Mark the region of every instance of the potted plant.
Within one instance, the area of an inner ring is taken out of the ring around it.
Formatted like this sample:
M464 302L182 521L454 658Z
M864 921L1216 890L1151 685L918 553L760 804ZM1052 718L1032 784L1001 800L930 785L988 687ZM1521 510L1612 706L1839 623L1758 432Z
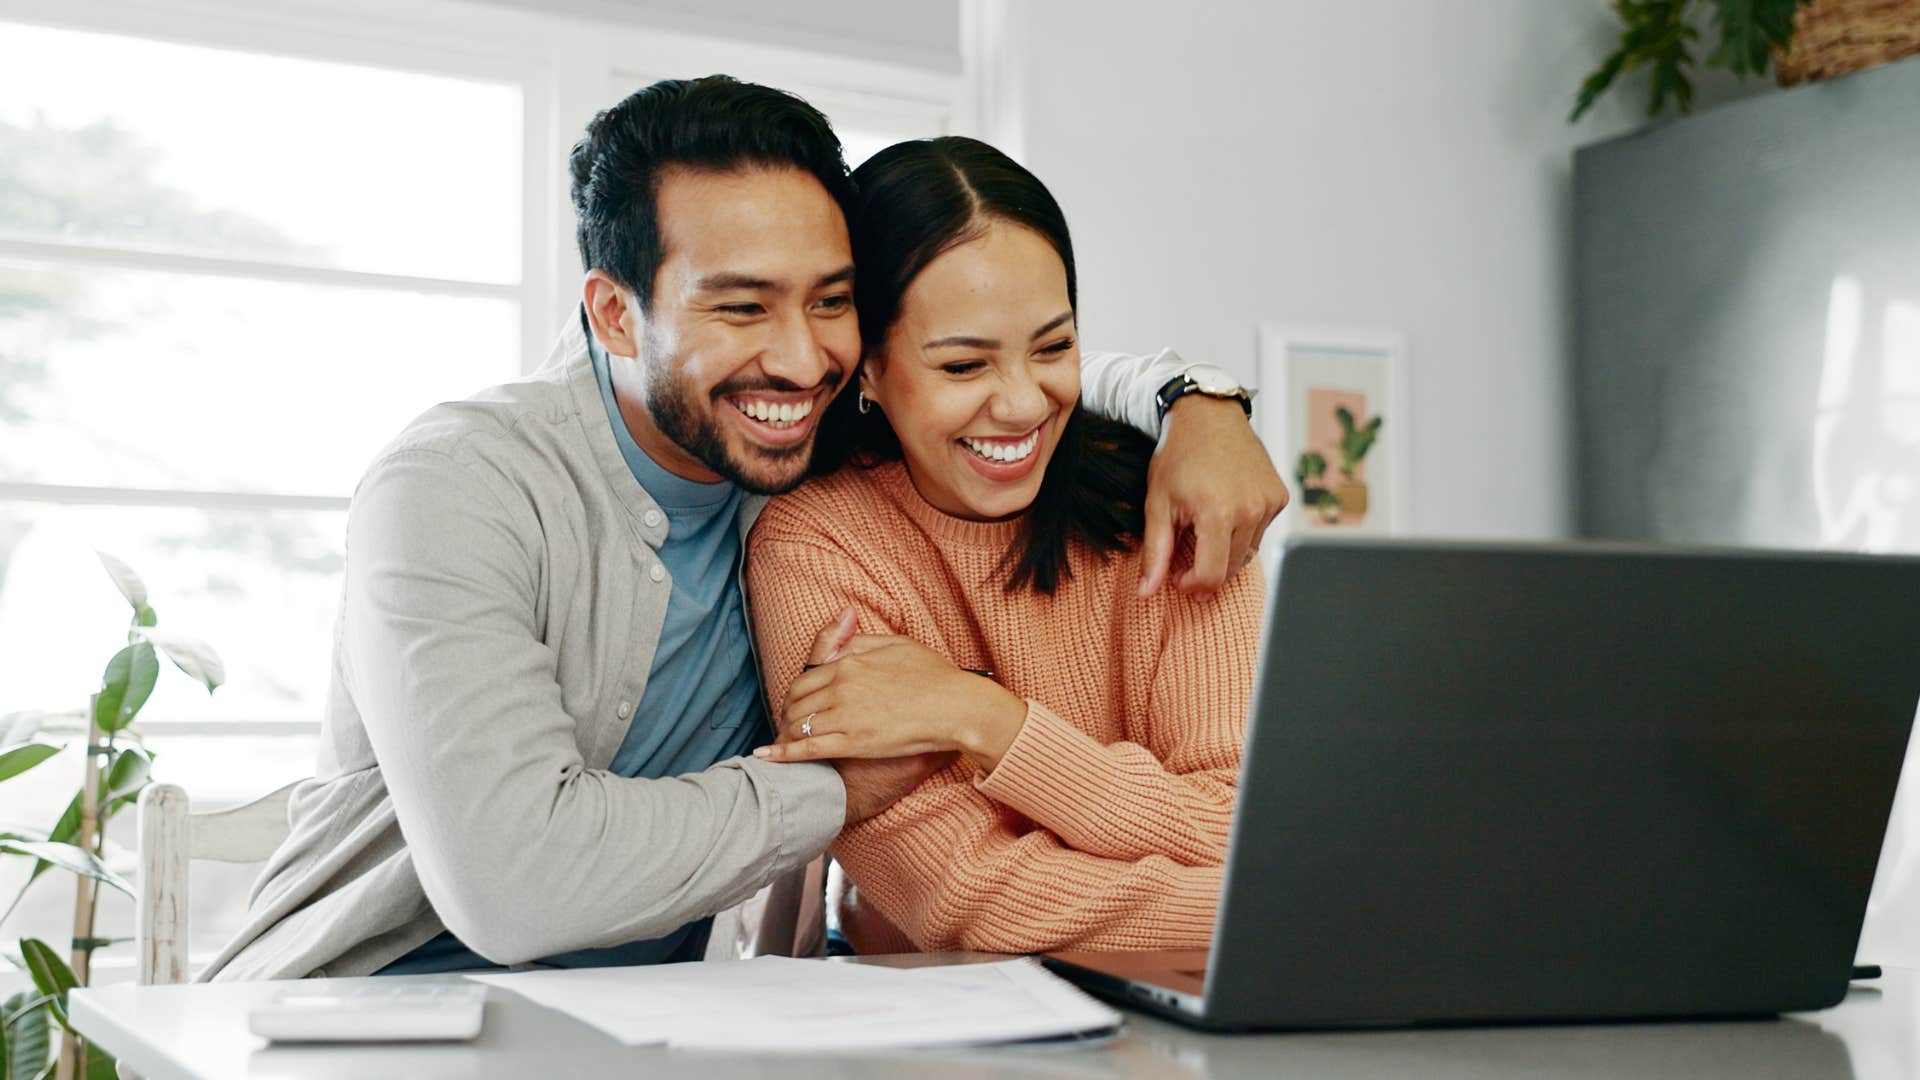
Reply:
M1323 522L1330 523L1337 522L1340 508L1323 481L1328 465L1325 456L1316 451L1305 451L1297 458L1295 474L1302 505L1313 509Z
M1920 53L1920 4L1891 0L1614 0L1613 8L1623 27L1618 46L1582 83L1569 122L1577 121L1623 73L1645 67L1650 89L1648 116L1658 116L1670 101L1683 115L1692 108L1693 43L1698 42L1700 13L1710 10L1718 41L1703 64L1728 70L1740 78L1764 74L1772 62L1781 86L1844 74Z
M1367 485L1356 477L1356 468L1375 444L1382 426L1382 417L1376 415L1364 425L1358 425L1351 411L1343 405L1335 409L1335 417L1341 428L1340 451L1342 462L1340 470L1345 481L1333 490L1333 498L1338 504L1342 517L1350 517L1357 523L1367 512L1369 501Z
M60 1079L113 1080L117 1073L113 1057L81 1040L68 1021L67 992L90 981L92 952L123 940L96 937L94 927L100 885L132 894L132 887L103 859L105 826L119 811L135 803L149 781L154 756L132 725L158 681L161 653L211 692L224 681L223 664L209 648L192 638L161 629L141 578L122 561L100 552L100 560L131 609L126 643L106 664L101 683L84 714L25 714L8 717L0 732L0 784L53 758L64 746L42 737L55 728L49 721L71 719L86 735L81 784L54 825L40 834L0 833L0 856L33 860L28 880L0 917L2 923L45 871L58 868L76 876L72 948L66 961L46 941L23 937L15 963L29 973L35 989L13 995L0 1004L0 1079L35 1080L51 1071ZM60 1035L57 1060L51 1065L56 1031Z

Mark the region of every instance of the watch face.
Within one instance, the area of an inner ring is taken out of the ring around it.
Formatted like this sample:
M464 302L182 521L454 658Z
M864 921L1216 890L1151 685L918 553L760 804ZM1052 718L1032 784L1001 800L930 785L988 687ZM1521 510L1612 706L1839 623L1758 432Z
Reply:
M1194 390L1199 390L1204 394L1231 394L1240 388L1240 381L1209 363L1199 363L1187 369L1187 378L1194 380Z
M1215 395L1236 393L1243 388L1230 374L1215 365L1201 364L1188 369L1187 375L1193 382L1196 389L1203 393Z

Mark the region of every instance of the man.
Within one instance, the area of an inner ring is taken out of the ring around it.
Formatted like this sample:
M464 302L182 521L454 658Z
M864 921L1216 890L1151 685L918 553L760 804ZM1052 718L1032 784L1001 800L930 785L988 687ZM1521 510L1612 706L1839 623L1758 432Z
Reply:
M706 954L712 918L810 862L843 826L883 810L924 776L915 761L775 765L740 756L764 737L765 712L746 625L739 552L764 497L801 481L824 405L849 383L860 354L844 215L849 180L826 118L789 94L721 78L655 84L597 117L571 158L585 280L583 308L538 374L424 413L378 456L357 489L349 519L347 573L317 775L293 795L290 837L262 872L244 929L206 973L224 979L441 971L530 962L575 966L694 959ZM1286 496L1237 403L1190 394L1171 405L1150 530L1160 566L1142 588L1158 587L1178 523L1196 522L1195 563L1180 583L1197 591L1216 586L1251 550ZM1146 417L1183 387L1165 353L1156 364L1092 363L1089 401Z

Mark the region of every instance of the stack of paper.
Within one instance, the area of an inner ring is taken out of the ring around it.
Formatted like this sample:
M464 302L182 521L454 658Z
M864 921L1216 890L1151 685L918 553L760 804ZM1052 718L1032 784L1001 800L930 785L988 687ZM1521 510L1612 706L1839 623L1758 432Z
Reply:
M751 960L686 963L639 967L550 970L468 976L566 1013L630 1045L661 1044L683 1048L780 1051L886 1049L994 1043L1095 1033L1116 1029L1122 1018L1026 958L991 963L898 969L870 965L765 957Z

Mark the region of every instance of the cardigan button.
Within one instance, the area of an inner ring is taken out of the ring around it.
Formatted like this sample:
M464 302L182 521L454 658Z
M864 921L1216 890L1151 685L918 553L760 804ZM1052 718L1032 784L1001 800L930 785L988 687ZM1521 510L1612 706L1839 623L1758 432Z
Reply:
M656 563L649 569L649 576L652 581L656 583L662 582L666 576L666 572L663 565Z
M631 704L627 701L623 700L618 703L616 711L617 717L623 720L627 719L631 712Z
M661 520L661 515L657 510L649 509L643 514L643 520L646 526L651 527L657 526Z

